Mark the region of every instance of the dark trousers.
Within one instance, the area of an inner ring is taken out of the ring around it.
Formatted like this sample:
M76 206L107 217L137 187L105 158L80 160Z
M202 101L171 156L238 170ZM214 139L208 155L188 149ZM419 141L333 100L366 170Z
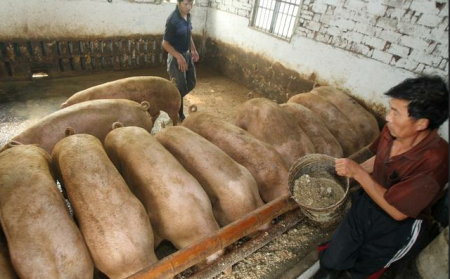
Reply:
M187 95L196 85L196 73L194 63L191 56L189 52L182 53L182 54L186 61L188 65L188 70L185 72L180 71L178 67L178 63L176 59L174 59L172 55L168 54L167 65L167 70L171 79L175 78L176 85L181 95L181 104L179 112L180 119L183 120L185 117L183 111L183 97Z
M410 218L400 221L396 221L383 210L360 188L355 194L351 208L335 232L330 241L319 253L320 265L325 268L337 270L349 270L354 278L366 278L375 273L408 256L412 256L420 251L421 245L424 239L426 231L424 221Z

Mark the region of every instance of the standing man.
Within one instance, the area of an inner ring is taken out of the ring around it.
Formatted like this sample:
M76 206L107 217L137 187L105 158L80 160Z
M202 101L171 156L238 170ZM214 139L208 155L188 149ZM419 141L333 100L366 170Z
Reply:
M177 0L177 5L174 11L169 16L166 22L165 31L162 46L168 53L167 70L171 79L175 79L177 87L181 95L181 105L179 113L179 119L181 123L184 120L185 116L183 112L183 97L189 93L196 85L196 75L194 63L199 60L199 55L197 51L191 35L192 26L190 16L190 12L193 6L193 0Z
M444 187L448 180L449 151L448 144L437 133L437 129L448 117L448 90L444 81L438 77L421 77L405 80L384 94L390 97L390 110L386 118L387 123L376 141L369 148L376 155L360 165L349 159L335 159L336 171L339 175L354 178L361 186L354 197L352 207L342 221L329 242L319 247L320 268L313 278L338 278L345 269L355 278L376 278L393 263L407 256L411 256L420 251L426 232L427 219L430 215L430 207L442 196Z

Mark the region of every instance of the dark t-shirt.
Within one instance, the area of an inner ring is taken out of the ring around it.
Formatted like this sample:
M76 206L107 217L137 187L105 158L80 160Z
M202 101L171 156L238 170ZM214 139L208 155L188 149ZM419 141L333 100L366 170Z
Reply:
M171 44L178 52L182 53L187 52L190 48L191 34L192 26L190 18L190 14L187 15L187 21L182 17L178 9L177 5L176 8L168 17L166 22L165 31L163 39Z
M437 130L433 130L429 135L413 148L402 154L389 158L392 145L395 138L390 134L389 129L385 126L376 141L369 147L376 155L372 177L381 185L387 189L387 191L384 196L387 202L406 215L413 218L418 218L420 213L428 213L430 206L441 197L443 193L443 189L449 178L448 170L449 156L448 144L437 134Z

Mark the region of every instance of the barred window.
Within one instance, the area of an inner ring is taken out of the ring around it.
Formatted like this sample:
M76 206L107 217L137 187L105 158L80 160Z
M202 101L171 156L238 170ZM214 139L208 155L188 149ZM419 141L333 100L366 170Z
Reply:
M255 4L255 8L253 12L252 26L257 29L274 35L284 39L290 39L293 33L299 12L301 0L256 0Z

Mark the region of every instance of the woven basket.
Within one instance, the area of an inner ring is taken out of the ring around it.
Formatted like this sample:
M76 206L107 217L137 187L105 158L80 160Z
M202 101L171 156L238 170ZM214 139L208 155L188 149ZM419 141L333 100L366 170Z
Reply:
M344 194L342 198L334 204L328 207L318 208L302 204L297 199L296 201L304 214L310 219L317 222L330 222L337 218L338 218L344 207L349 191L349 179L338 175L335 171L335 164L334 162L335 158L321 154L307 154L295 162L290 169L289 172L288 184L291 194L294 195L294 189L295 181L303 175L307 174L311 177L318 178L324 178L325 181L337 184L343 188Z

